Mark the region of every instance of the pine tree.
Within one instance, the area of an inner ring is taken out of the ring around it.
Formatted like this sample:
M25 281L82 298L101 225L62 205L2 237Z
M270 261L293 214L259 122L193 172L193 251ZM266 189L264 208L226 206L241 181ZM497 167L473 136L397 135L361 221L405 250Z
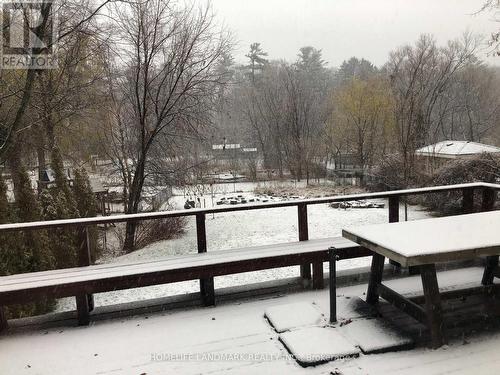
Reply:
M44 220L51 220L76 218L80 216L74 194L69 186L67 177L64 171L63 161L58 147L54 145L51 150L51 166L54 173L55 181L55 185L46 191L41 193L40 198L42 202L43 214ZM55 258L57 268L65 268L77 266L79 239L78 231L73 228L57 228L50 230L52 252Z
M97 216L98 209L98 205L91 187L90 181L87 173L85 169L81 168L74 171L73 193L74 193L76 204L81 217L93 217ZM101 248L99 246L97 227L88 227L89 241L92 262L96 260L101 252Z
M14 215L19 222L39 221L42 217L39 202L32 188L29 177L18 155L14 151L9 157L9 166L14 186ZM42 230L24 231L24 241L28 258L28 267L24 272L33 272L47 270L53 268L53 260L46 231Z
M11 266L11 272L15 273L34 272L53 269L54 263L54 259L51 251L49 238L45 230L28 231L18 232L17 237L12 237L10 241L14 241L18 244L16 247L17 251L11 256L17 256L20 258ZM31 186L31 183L28 175L17 152L13 152L9 154L8 163L11 174L14 187L14 203L10 211L10 215L7 219L11 222L22 222L37 221L41 219L41 211L39 202ZM20 317L34 315L47 312L54 306L54 299L42 299L33 303L21 305L9 306L7 310L8 317Z
M248 66L250 69L250 76L252 83L256 84L255 83L256 72L262 72L265 66L269 61L265 58L268 54L262 50L259 43L252 43L250 46L250 50L246 57L248 57L250 61L250 65Z
M27 268L26 259L27 259L24 248L22 234L18 232L11 232L9 233L0 233L0 276L10 275L22 272ZM16 221L9 203L7 193L7 186L0 172L0 224L3 224Z
M76 203L77 208L81 217L93 217L97 215L97 203L93 192L90 183L86 170L83 168L74 170L74 176L73 191Z
M56 268L65 268L77 266L77 237L74 229L70 228L56 228L48 230L51 240L51 249L55 259ZM42 191L40 195L40 200L42 207L43 216L44 220L51 220L72 218L67 202L65 194L57 188Z
M57 189L63 193L66 199L67 209L72 217L79 217L77 206L73 193L69 187L67 177L64 171L64 167L62 158L58 147L54 146L51 151L51 166L54 173L55 181L55 189Z

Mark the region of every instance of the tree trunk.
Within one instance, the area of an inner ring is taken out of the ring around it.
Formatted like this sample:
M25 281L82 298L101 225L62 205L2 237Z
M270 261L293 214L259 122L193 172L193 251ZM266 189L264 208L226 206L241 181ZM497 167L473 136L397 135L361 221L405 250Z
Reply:
M43 129L41 126L38 126L36 130L37 134L36 147L37 160L38 166L38 185L37 183L38 193L41 193L42 187L41 183L43 176L44 172L46 169L46 158L45 141L45 137Z
M140 160L137 164L135 171L134 176L131 187L130 186L127 205L126 214L134 214L138 213L139 209L140 200L141 200L144 178L143 179L144 174L145 164L143 160ZM124 244L123 250L128 253L135 249L135 238L137 226L137 221L127 221L126 226Z

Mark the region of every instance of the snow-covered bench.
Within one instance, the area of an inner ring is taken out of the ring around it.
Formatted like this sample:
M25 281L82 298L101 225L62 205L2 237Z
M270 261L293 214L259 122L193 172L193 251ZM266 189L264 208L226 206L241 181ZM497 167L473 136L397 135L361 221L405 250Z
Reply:
M197 279L203 279L201 286L201 295L206 305L215 305L213 277L223 275L313 263L313 288L323 288L323 262L330 260L328 248L335 247L338 259L347 259L371 255L369 251L352 242L341 237L329 238L253 247L176 256L147 262L109 264L22 274L0 277L0 329L7 326L5 317L2 312L2 306L11 304L31 302L44 296L57 298L75 296L77 303L78 320L81 325L88 324L92 307L91 294L110 291Z

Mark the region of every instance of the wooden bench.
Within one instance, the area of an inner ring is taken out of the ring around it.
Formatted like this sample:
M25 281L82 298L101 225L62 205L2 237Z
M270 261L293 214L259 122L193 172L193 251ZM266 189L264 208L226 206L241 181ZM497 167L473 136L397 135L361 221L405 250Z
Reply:
M323 262L329 260L329 247L335 247L338 259L347 259L371 255L370 251L342 237L330 238L211 252L185 255L139 263L95 265L83 267L22 274L0 277L0 328L7 328L7 322L2 312L2 307L11 304L31 302L43 296L55 298L76 296L78 321L81 326L89 323L92 307L92 294L97 293L190 280L200 279L201 295L206 305L215 305L215 297L212 277L296 265L313 263L313 288L323 288Z

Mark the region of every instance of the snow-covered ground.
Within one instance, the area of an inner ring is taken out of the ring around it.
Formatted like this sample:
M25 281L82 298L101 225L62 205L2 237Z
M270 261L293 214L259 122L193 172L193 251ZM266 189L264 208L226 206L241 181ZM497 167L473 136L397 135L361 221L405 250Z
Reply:
M208 251L221 250L260 245L298 241L297 211L294 207L224 213L206 216ZM325 204L308 206L309 239L341 236L341 229L353 225L370 224L388 222L388 208L348 209L334 209ZM176 239L158 242L129 254L108 260L110 262L130 262L154 259L176 255L197 252L195 218L189 216L185 234ZM200 291L198 279L191 281L103 293L95 295L95 304L100 306ZM298 276L300 267L285 267L283 268L225 276L215 278L215 287L218 288ZM220 184L228 190L214 195L214 202L227 195L233 190L242 191L244 196L251 197L256 184L248 183L240 183L235 187L230 184ZM338 268L343 269L369 265L369 258L360 258L341 262ZM425 218L430 215L418 207L409 207L408 220ZM72 310L75 308L73 297L59 300L56 311ZM171 203L180 209L184 204L186 198L182 195L172 197ZM212 205L212 197L208 194L203 196L208 207ZM403 206L399 217L404 218Z

